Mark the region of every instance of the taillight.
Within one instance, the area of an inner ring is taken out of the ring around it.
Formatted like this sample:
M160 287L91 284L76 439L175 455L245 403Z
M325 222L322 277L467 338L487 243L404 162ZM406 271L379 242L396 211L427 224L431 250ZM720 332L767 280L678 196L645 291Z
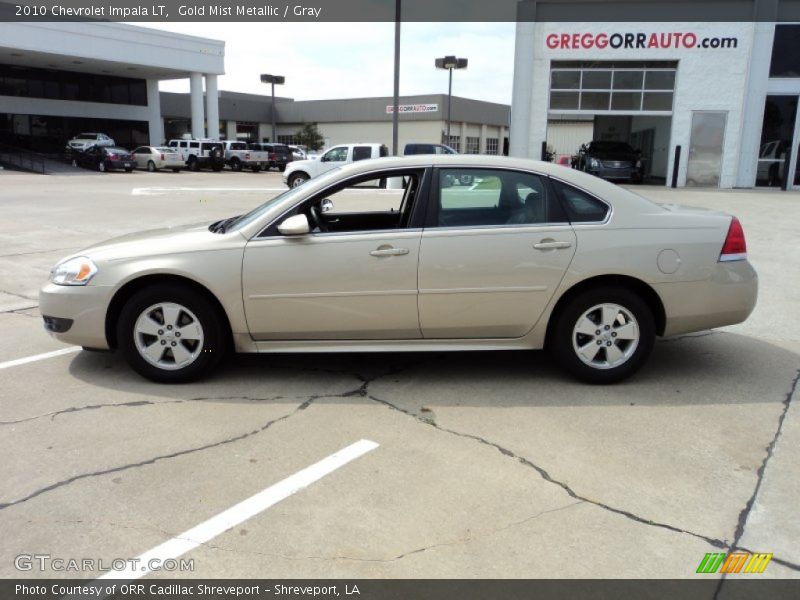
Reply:
M245 160L249 160L250 158L250 154L249 152L245 154Z
M162 153L160 156L160 160L163 161L165 160L165 155Z
M719 261L724 262L742 260L746 259L746 244L744 232L740 222L735 216L731 221L727 235L720 254Z
M117 158L117 156L118 155L109 153L108 156L109 159L113 160Z
M269 159L272 160L276 160L276 155L275 153L271 153L269 156Z

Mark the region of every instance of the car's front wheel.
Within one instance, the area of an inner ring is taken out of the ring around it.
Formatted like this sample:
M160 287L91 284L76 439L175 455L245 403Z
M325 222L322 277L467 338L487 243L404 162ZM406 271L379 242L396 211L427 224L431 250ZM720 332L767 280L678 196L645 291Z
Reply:
M299 172L291 175L288 180L289 187L293 188L298 187L310 179L305 173Z
M639 295L625 288L604 287L584 292L569 301L557 315L550 340L550 345L559 364L577 378L589 383L602 384L618 382L630 376L643 365L653 348L655 337L655 323L651 309Z
M147 170L150 172L155 172L156 170L156 166L154 162L155 161L150 160L147 164Z
M203 295L187 287L176 285L164 285L140 290L126 303L121 312L117 331L119 346L132 368L141 375L153 381L164 383L182 383L196 380L208 374L219 362L227 350L226 330L217 311L210 301Z
M98 164L98 171L101 172L105 172L107 171L107 167L105 162L104 161L100 161Z

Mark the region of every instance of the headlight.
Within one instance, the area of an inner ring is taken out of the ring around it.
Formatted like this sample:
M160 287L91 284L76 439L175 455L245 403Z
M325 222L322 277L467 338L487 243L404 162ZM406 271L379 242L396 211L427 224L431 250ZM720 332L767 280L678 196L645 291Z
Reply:
M590 158L589 163L590 168L599 168L600 164L598 160L594 158Z
M63 262L55 266L51 273L50 279L52 283L59 285L82 286L86 285L93 277L97 272L97 266L87 257L76 257Z

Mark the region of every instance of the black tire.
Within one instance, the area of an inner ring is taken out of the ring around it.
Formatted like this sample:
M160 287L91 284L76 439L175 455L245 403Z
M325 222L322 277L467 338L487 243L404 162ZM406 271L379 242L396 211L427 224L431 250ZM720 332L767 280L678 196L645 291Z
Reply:
M308 174L301 172L297 172L289 176L288 183L289 187L292 188L296 187L309 180Z
M126 173L131 173L133 170L133 168L126 168L124 169Z
M242 170L242 164L240 160L234 158L231 162L230 165L232 170L238 172Z
M252 172L257 173L261 171L261 167L256 165L252 167Z
M173 168L172 171L175 173L179 173L181 169L177 168Z
M190 170L196 172L199 170L199 166L197 158L195 155L191 155L188 160L188 166Z
M156 170L156 166L154 162L155 161L150 160L147 164L147 168L148 172L155 172Z
M282 166L278 166L279 173L280 172L284 172L286 169L286 165L280 165Z
M618 382L632 375L645 363L651 352L655 341L655 322L651 309L643 299L633 291L619 287L601 287L583 292L568 302L556 315L548 342L548 346L558 364L575 377L585 382L593 384L608 384ZM573 344L573 334L579 321L588 310L603 304L616 304L632 316L638 329L638 342L631 349L628 340L610 338L608 342L601 338L606 335L614 335L615 324L606 332L606 328L601 322L596 325L601 332L600 336L576 334L576 344L593 344L598 341L597 366L592 366L580 358ZM617 366L599 366L600 362L609 360L604 345L613 343L624 355L630 347L631 353L626 360Z
M106 172L107 170L107 166L104 161L99 161L97 167L99 172Z
M177 284L165 284L146 288L133 295L122 309L117 325L117 338L120 350L132 368L143 377L159 383L183 383L197 380L209 374L219 363L228 351L230 341L223 321L224 317L206 296L188 287ZM141 314L154 305L167 302L180 305L192 312L202 326L203 338L202 348L191 363L184 367L171 370L159 367L145 359L136 347L135 325Z

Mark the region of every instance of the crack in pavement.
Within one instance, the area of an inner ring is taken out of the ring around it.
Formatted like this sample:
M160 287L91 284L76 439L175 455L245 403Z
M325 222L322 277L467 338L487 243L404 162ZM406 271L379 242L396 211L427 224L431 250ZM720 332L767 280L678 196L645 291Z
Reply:
M782 402L783 406L774 436L767 446L764 458L757 472L757 480L753 492L740 513L734 536L734 540L730 547L732 553L738 550L753 552L739 545L744 534L747 522L762 485L767 466L773 454L778 441L781 435L785 419L791 404L792 399L800 386L800 369L798 369L792 382L789 390ZM800 564L774 557L771 560L791 570L800 571ZM727 575L723 573L717 590L718 594Z
M247 396L219 396L166 400L161 401L141 400L118 403L106 403L71 407L51 412L10 421L0 421L0 426L23 423L49 417L53 420L60 415L107 408L122 408L148 406L156 406L207 401L222 401L235 400L251 402L265 402L281 400L293 400L308 399L308 395L294 396L255 397Z
M637 515L629 511L611 506L595 500L579 495L567 484L552 477L546 470L527 459L496 443L476 435L457 431L442 426L430 420L424 419L385 400L369 395L370 399L411 417L424 424L429 425L443 432L475 441L495 449L505 456L516 460L521 464L536 471L540 477L549 483L559 486L572 498L593 505L602 509L622 516L638 523L696 537L717 548L727 548L729 544L722 540L680 528L669 524L651 520Z
M308 408L319 396L311 396L291 412L277 418L270 420L258 428L223 440L154 457L137 462L87 473L80 474L54 483L39 489L21 498L5 503L0 503L0 511L21 504L46 493L84 479L102 476L148 465L152 465L159 461L175 458L230 444L256 435Z
M37 315L30 315L21 311L24 311L33 309L38 308L38 304L35 305L0 311L0 314L17 314L31 318L39 319L40 317Z
M688 339L694 339L706 337L714 335L719 335L725 333L724 331L711 330L706 332L698 334L688 334L671 337L663 338L656 341L660 344L676 342Z
M469 534L464 537L445 542L439 542L404 552L389 558L366 558L341 555L327 556L292 556L275 553L269 553L247 550L240 550L209 543L200 544L208 548L232 553L283 559L293 561L317 560L322 561L344 561L374 563L389 563L401 560L409 556L429 551L438 548L468 544L478 540L490 537L507 530L524 525L545 515L566 510L584 503L582 500L552 509L545 510L521 520L510 523L496 529L490 529Z
M148 465L152 465L159 461L175 458L234 443L261 433L278 423L288 419L310 407L318 398L344 398L356 396L366 397L368 385L375 380L416 366L419 362L413 362L408 364L389 369L370 378L356 373L350 373L343 369L338 373L352 376L361 382L360 386L339 394L319 394L297 397L307 399L291 412L270 421L258 428L223 440L150 458L137 462L87 473L80 474L54 483L39 489L21 498L0 504L0 510L24 503L45 493L71 484L84 479L102 476ZM243 398L238 396L229 397L201 397L196 400L214 400ZM111 404L97 407L115 407L119 405ZM55 412L81 412L68 410ZM87 407L82 410L91 410L95 407ZM187 402L185 400L173 401L179 403Z

